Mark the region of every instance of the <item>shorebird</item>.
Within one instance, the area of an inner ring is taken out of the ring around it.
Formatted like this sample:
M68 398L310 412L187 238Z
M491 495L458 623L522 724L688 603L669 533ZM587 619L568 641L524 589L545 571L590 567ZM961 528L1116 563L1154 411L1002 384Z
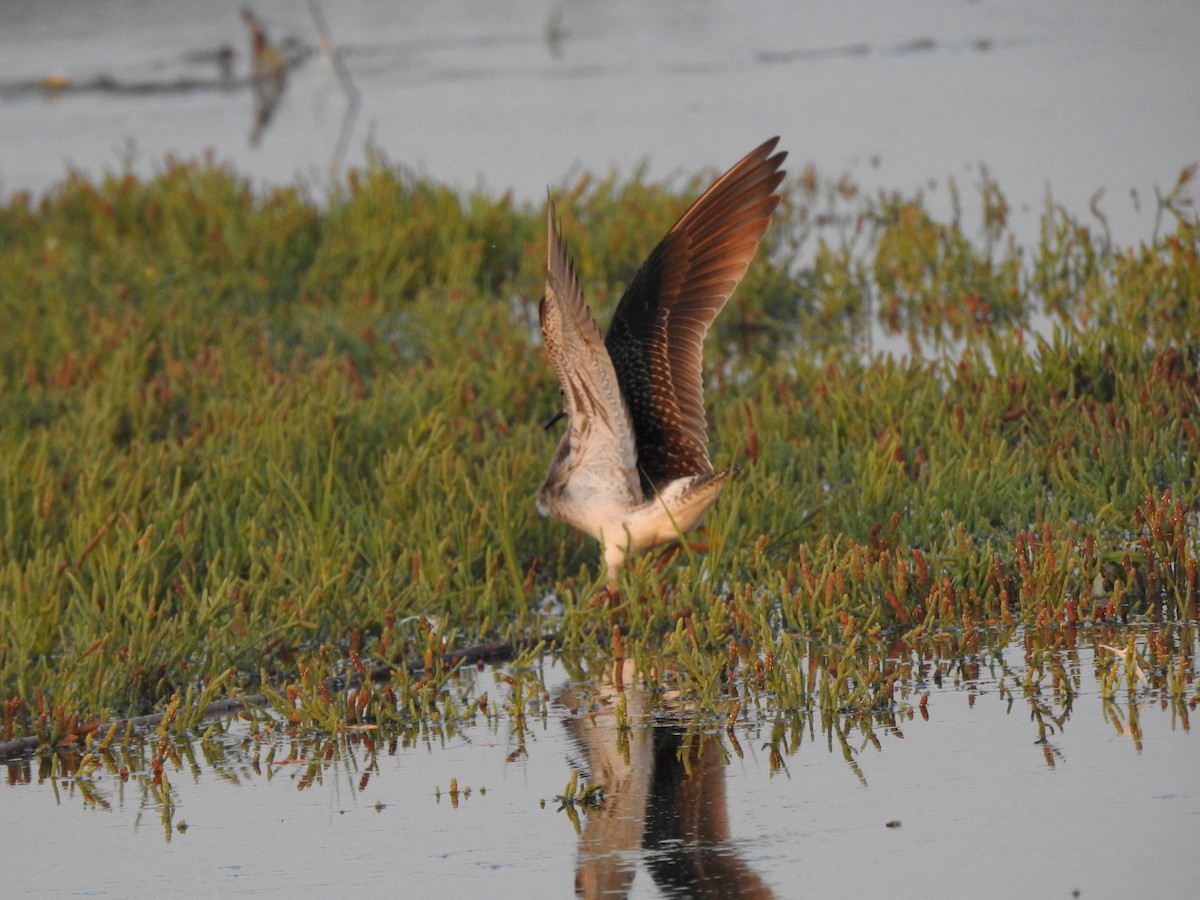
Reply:
M724 174L686 211L639 268L619 303L604 339L583 297L573 263L560 236L552 203L547 202L547 290L538 310L545 348L560 383L564 409L546 427L565 414L569 421L537 498L538 511L595 537L602 545L609 584L614 586L618 570L634 553L678 539L697 524L725 486L730 470L715 471L709 457L707 419L703 403L702 346L707 331L745 273L778 203L786 152L775 153L778 137L756 148Z

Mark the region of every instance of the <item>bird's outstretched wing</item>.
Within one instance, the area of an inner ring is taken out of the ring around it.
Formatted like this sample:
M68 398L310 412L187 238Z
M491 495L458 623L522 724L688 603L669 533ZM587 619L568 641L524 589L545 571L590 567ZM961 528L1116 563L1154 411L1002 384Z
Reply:
M599 481L613 480L629 493L628 502L640 500L636 470L636 445L632 423L611 361L598 328L582 294L574 268L558 230L552 205L547 201L548 256L547 261L547 289L538 311L545 349L559 379L568 426L552 463L551 478L564 484L578 468L593 469Z
M774 153L778 137L759 146L718 179L686 212L642 264L619 303L605 342L632 420L643 491L648 492L676 478L713 472L707 451L707 420L703 402L702 346L710 324L725 305L749 265L780 198L776 191L785 174L780 168L787 152Z

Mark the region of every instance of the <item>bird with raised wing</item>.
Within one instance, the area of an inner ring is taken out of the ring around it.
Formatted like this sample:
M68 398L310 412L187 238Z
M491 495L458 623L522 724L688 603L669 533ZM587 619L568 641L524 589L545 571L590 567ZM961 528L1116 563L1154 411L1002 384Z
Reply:
M619 303L607 333L603 338L583 297L574 266L558 230L552 204L547 204L548 252L546 293L538 310L545 349L560 383L567 425L537 499L538 512L574 526L600 540L610 584L620 568L634 553L678 539L697 524L727 483L729 468L715 471L708 455L708 423L703 401L702 351L705 335L745 273L777 207L786 151L776 153L777 137L756 148L721 177L682 215L637 271Z

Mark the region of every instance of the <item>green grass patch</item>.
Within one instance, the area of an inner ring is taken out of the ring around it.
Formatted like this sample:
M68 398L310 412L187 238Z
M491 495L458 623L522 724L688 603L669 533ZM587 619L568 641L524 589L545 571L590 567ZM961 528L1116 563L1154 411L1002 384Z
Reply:
M614 602L594 602L600 558L589 539L536 515L532 501L558 437L540 426L557 407L555 378L539 352L536 308L543 286L543 210L478 193L465 197L376 160L319 205L297 188L259 193L229 170L173 161L154 179L70 177L40 203L16 196L0 209L0 649L1 739L81 740L94 721L179 708L183 728L203 699L262 691L297 724L319 729L440 714L441 655L486 640L516 641L553 632L560 650L586 660L611 655L614 624L641 673L713 710L736 684L743 704L872 711L894 703L883 648L987 629L1040 629L1151 620L1196 625L1200 536L1200 243L1187 172L1161 202L1160 234L1130 249L1056 208L1047 209L1036 247L1019 247L998 185L981 176L982 223L937 222L917 197L867 196L809 170L792 176L777 222L708 347L714 460L742 470L708 517L708 552L686 552L661 570L652 556L634 562ZM586 176L553 192L588 297L603 323L640 260L707 181L672 185ZM396 666L394 683L360 693L357 709L320 688L356 667ZM872 337L892 332L936 353L903 359L864 352ZM1193 657L1174 650L1163 665L1191 684Z

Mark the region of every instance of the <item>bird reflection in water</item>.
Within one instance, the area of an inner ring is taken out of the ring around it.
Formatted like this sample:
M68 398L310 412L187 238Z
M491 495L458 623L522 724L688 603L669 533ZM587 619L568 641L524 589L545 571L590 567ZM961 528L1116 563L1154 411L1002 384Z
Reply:
M558 698L571 711L566 724L591 782L604 787L603 807L589 812L580 840L576 876L576 895L586 898L619 898L628 896L641 863L666 896L768 898L775 894L740 855L731 839L726 797L724 750L718 734L691 735L687 740L684 724L657 723L646 727L648 693L638 680L631 660L620 660L599 684L570 686ZM623 698L629 728L620 728L617 711Z
M250 137L251 146L256 146L270 122L286 88L287 66L283 53L269 42L264 26L248 8L243 8L242 17L250 36L251 44L252 73L251 82L255 98L255 118Z

